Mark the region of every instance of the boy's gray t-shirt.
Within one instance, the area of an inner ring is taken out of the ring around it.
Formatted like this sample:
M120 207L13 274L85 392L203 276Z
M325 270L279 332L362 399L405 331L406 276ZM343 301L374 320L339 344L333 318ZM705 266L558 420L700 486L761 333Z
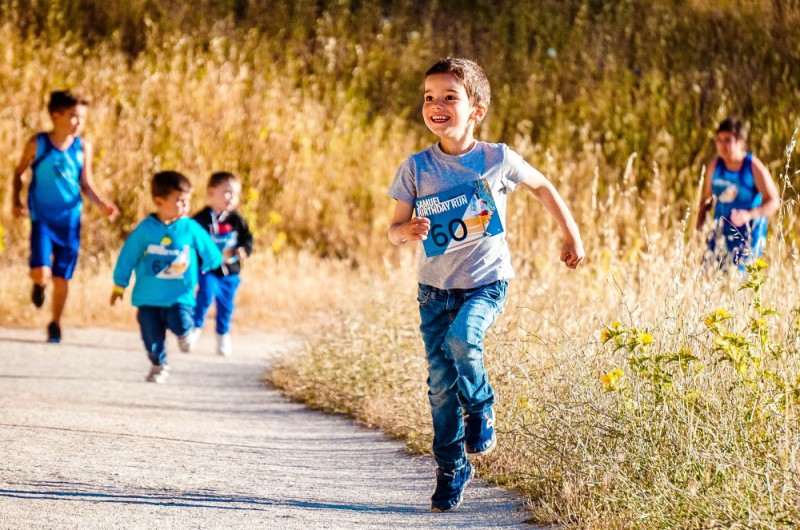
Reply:
M467 153L460 155L449 155L443 152L438 143L423 151L414 154L405 160L398 170L388 192L389 197L413 205L416 199L441 192L483 178L487 179L504 229L502 234L481 239L477 244L429 258L420 251L418 278L420 283L443 289L468 289L482 286L498 280L514 277L505 231L507 193L513 191L517 184L537 171L507 145L477 142L475 146Z

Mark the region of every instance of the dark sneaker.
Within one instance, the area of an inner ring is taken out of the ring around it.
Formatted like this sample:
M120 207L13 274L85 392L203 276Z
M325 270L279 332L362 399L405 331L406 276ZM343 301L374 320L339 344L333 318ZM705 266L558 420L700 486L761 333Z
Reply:
M495 420L493 411L491 406L480 413L467 414L464 416L465 438L465 451L470 454L484 455L489 453L496 447L496 439L494 426Z
M441 468L437 468L436 476L437 482L435 491L432 497L431 512L442 512L451 511L457 509L461 503L464 490L474 476L474 470L471 464L467 461L466 465L456 470L445 470Z
M32 302L37 308L41 308L43 306L45 299L45 287L38 284L34 284L33 287L31 297Z
M60 343L61 339L61 329L58 323L52 322L47 326L48 340L49 343Z

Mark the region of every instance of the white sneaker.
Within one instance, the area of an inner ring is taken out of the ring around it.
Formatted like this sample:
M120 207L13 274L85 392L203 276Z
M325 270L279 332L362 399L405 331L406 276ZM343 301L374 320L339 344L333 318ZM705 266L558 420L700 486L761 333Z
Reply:
M217 335L218 342L217 347L218 354L222 356L230 356L232 353L232 344L230 334L226 333Z
M194 328L187 333L187 334L183 336L178 338L179 345L181 352L188 353L192 351L196 342L200 335L200 329Z
M160 384L165 382L169 375L169 368L166 364L164 365L152 365L150 372L147 377L146 381Z

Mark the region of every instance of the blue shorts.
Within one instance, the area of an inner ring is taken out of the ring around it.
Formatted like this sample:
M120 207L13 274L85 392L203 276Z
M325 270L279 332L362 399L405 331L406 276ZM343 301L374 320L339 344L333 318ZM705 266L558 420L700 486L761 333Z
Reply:
M31 240L30 268L49 267L52 271L53 276L69 280L72 276L77 262L80 240L80 224L73 226L51 226L42 221L32 221Z

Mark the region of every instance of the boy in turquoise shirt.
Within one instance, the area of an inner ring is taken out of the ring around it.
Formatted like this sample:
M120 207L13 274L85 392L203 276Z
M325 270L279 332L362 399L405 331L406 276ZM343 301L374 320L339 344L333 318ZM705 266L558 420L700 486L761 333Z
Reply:
M174 171L164 171L154 175L151 185L151 193L156 206L156 213L145 218L132 232L121 249L113 274L115 284L110 302L112 306L123 296L133 271L137 275L131 298L132 305L138 308L137 316L143 340L152 366L146 380L155 383L163 383L169 374L166 358L166 330L170 330L178 337L181 350L187 352L192 349L193 312L198 273L198 255L202 262L203 270L215 269L222 264L222 254L207 232L195 221L187 217L191 192L191 182L183 175Z

